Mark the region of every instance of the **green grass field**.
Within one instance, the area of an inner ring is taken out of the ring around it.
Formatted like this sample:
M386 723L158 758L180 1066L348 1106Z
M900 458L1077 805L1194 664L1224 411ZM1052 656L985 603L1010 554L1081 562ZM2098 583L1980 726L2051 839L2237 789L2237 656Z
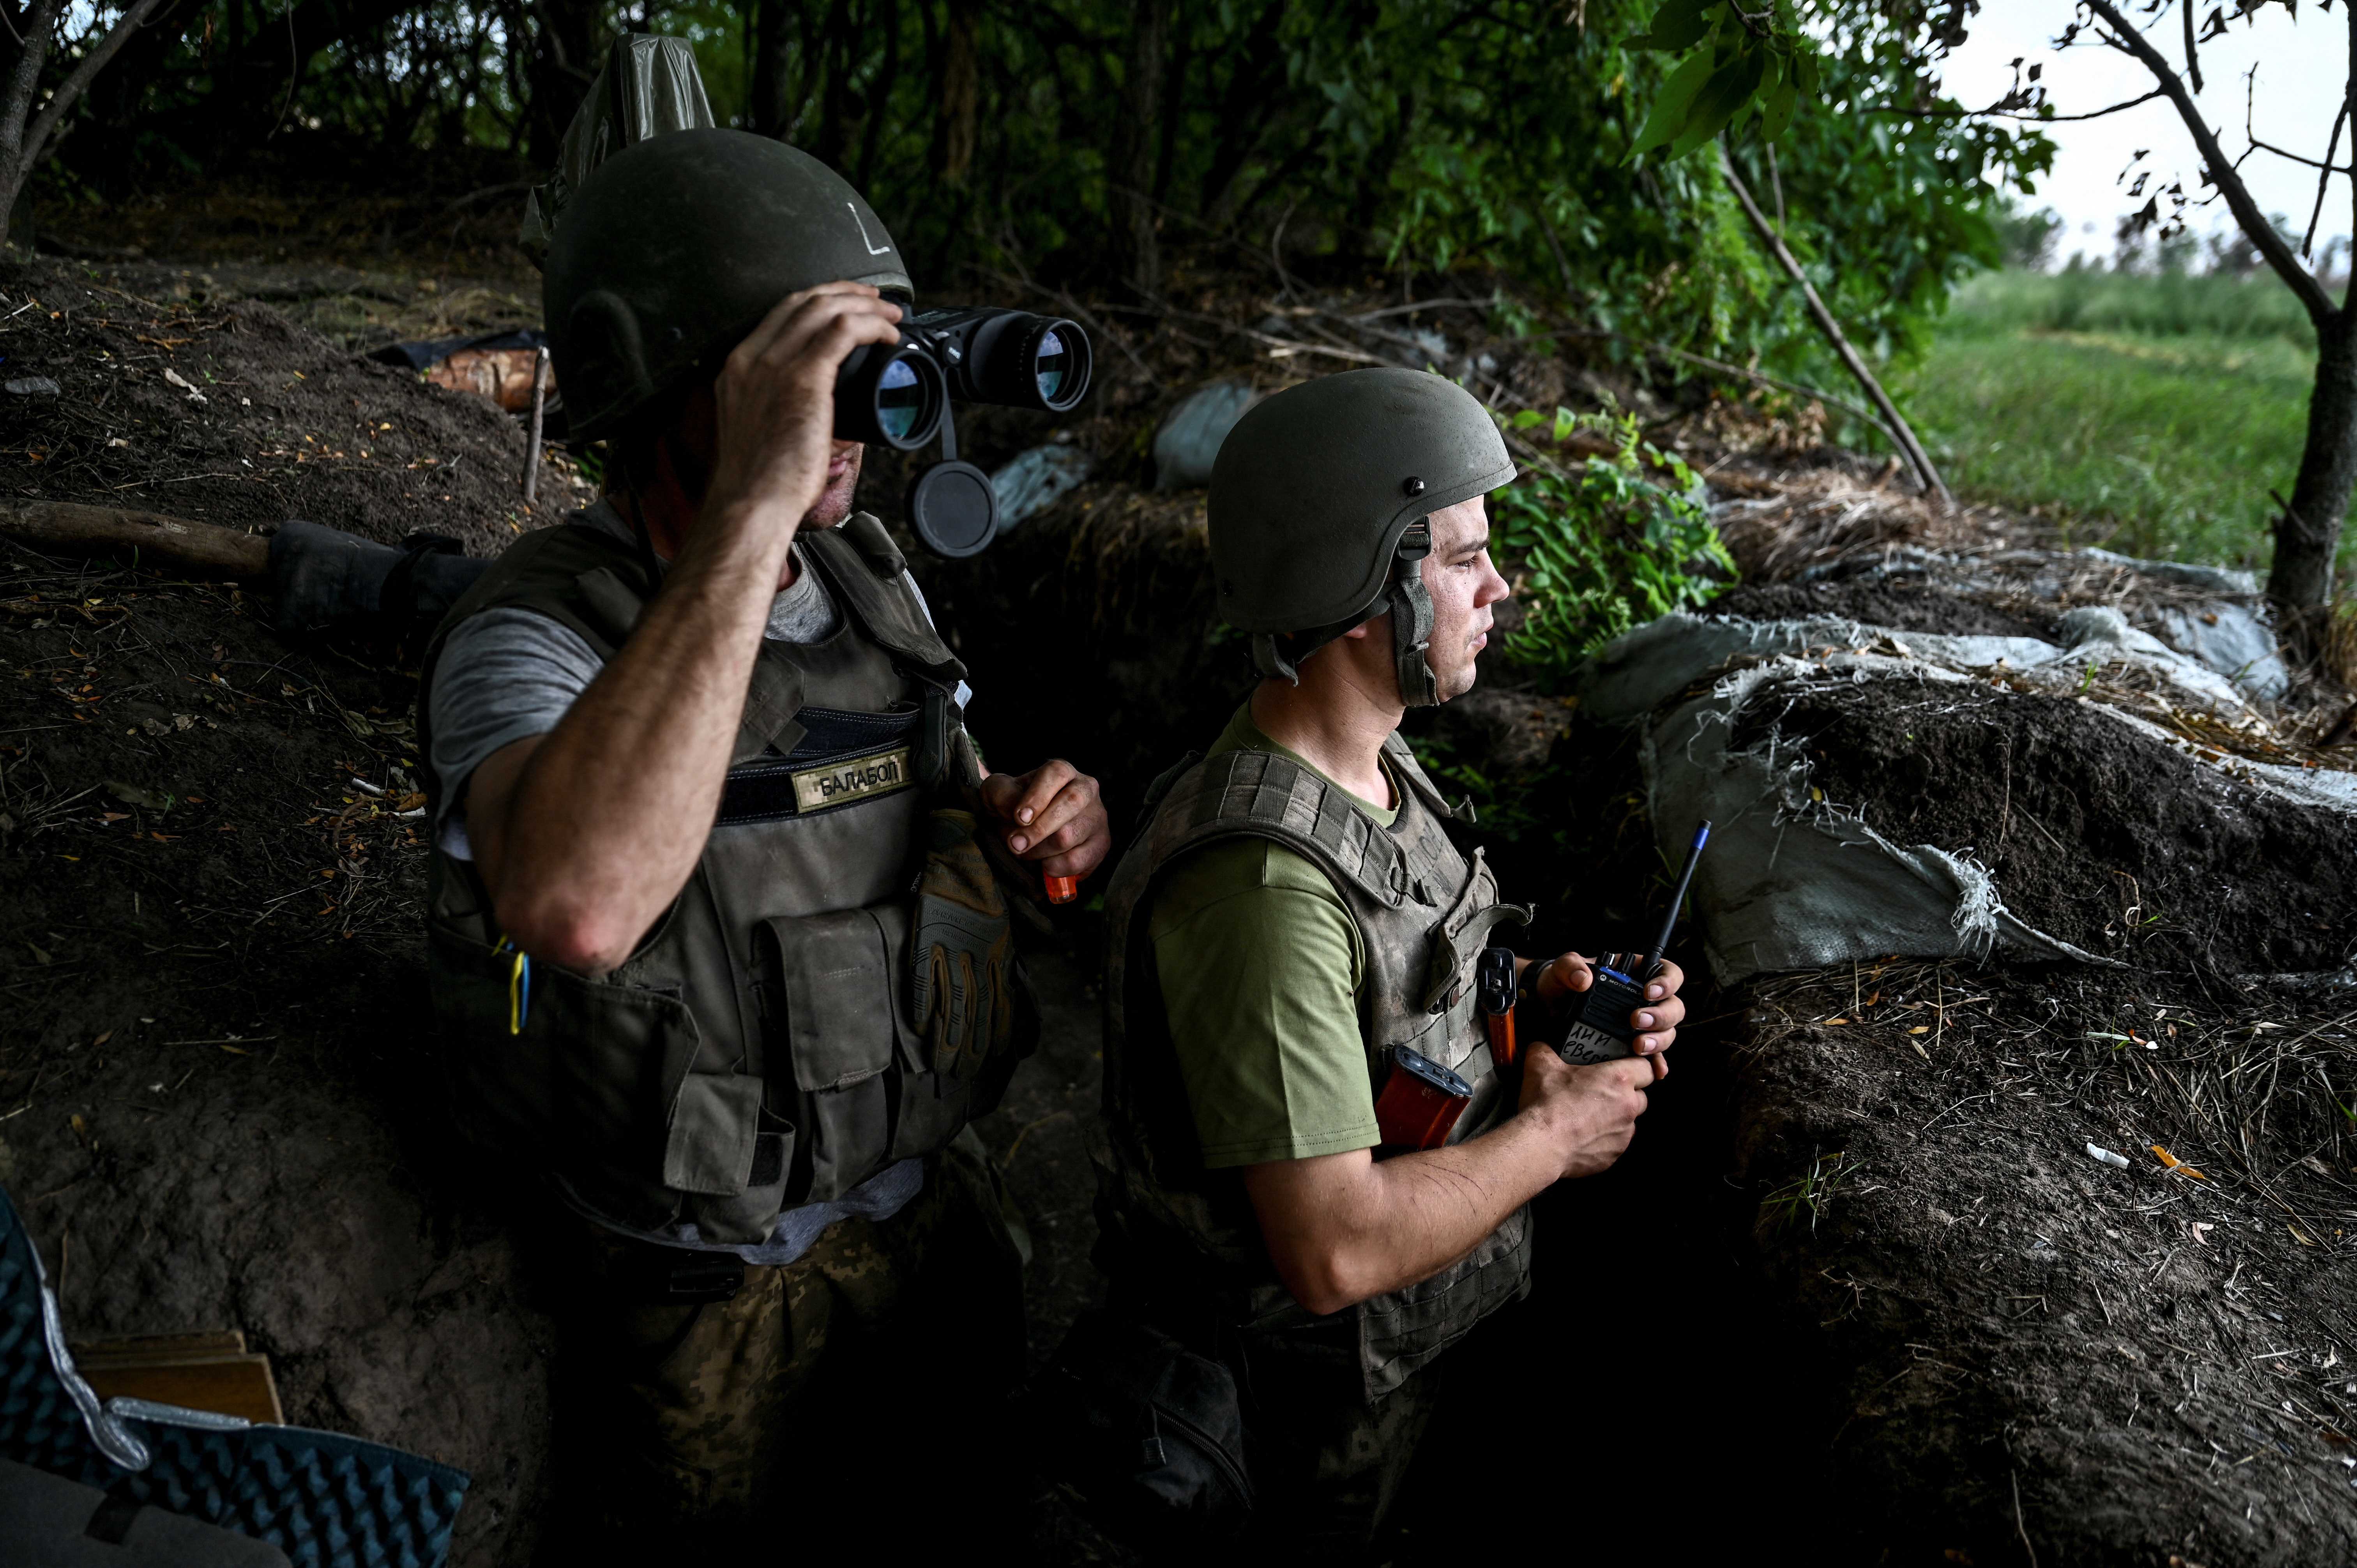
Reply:
M2314 360L2312 333L2293 297L2271 276L2144 276L2082 273L1983 274L1961 289L1923 366L1894 379L1904 404L1952 486L1969 498L2041 509L2080 543L2103 543L2129 553L2264 567L2271 552L2269 488L2289 492L2301 448Z

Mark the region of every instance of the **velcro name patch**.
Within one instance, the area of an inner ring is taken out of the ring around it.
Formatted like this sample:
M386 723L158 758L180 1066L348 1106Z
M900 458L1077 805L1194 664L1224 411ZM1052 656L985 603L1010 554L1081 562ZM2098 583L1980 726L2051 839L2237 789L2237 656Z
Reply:
M796 772L791 775L797 811L809 812L909 788L913 782L910 771L911 748L904 746L886 752Z

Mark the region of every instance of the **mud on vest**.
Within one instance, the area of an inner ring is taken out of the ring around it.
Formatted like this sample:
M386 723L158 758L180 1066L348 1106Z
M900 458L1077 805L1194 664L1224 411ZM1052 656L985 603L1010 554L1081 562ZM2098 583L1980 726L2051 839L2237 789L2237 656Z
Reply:
M644 1230L688 1219L710 1242L763 1241L783 1209L839 1197L894 1162L944 1147L970 1120L989 1111L1037 1036L1037 1007L1018 970L985 1044L948 1071L930 1028L953 1002L936 985L920 1005L912 943L928 844L979 774L952 693L964 671L931 626L888 532L865 513L833 531L804 531L796 546L834 597L845 624L815 645L764 639L749 684L717 821L683 891L620 969L594 979L535 961L522 1029L511 1029L513 964L475 865L435 849L428 877L428 961L446 1073L460 1129L491 1149L558 1176L597 1214ZM610 661L657 586L644 554L606 529L576 521L529 535L507 551L437 629L420 676L426 693L448 634L464 618L500 607L525 607L565 624ZM430 762L430 714L421 701L420 738Z
M1478 1004L1475 964L1495 925L1529 920L1531 908L1502 904L1482 852L1462 856L1442 828L1453 812L1395 734L1385 742L1384 765L1399 786L1400 811L1387 831L1316 774L1276 754L1239 749L1165 775L1146 828L1120 862L1106 895L1110 964L1105 988L1104 1101L1109 1148L1100 1161L1101 1261L1158 1316L1250 1337L1281 1335L1319 1324L1278 1283L1237 1171L1205 1169L1161 1003L1146 917L1165 869L1207 843L1245 835L1273 839L1321 867L1358 926L1367 955L1359 1025L1376 1087L1404 1045L1459 1073L1476 1091L1448 1142L1478 1135L1513 1113L1514 1091L1492 1061ZM1324 1332L1354 1331L1362 1392L1370 1402L1394 1389L1490 1313L1528 1292L1533 1219L1525 1205L1459 1262L1426 1282L1368 1300L1328 1321Z

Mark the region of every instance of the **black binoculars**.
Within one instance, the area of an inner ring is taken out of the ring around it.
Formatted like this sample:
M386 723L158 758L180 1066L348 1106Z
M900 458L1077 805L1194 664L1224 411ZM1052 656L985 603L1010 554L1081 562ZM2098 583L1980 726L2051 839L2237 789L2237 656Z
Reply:
M834 436L911 451L933 440L952 398L1063 413L1078 404L1091 382L1091 348L1083 332L1071 321L1008 309L985 307L928 311L905 319L896 346L864 345L845 360L837 377Z
M834 435L837 438L912 451L941 436L943 460L920 471L909 492L909 524L929 549L952 559L977 554L996 535L996 496L981 470L957 460L951 400L989 403L1060 414L1076 406L1089 389L1092 369L1089 339L1073 322L1003 307L930 310L904 319L896 346L863 345L845 360L837 376Z

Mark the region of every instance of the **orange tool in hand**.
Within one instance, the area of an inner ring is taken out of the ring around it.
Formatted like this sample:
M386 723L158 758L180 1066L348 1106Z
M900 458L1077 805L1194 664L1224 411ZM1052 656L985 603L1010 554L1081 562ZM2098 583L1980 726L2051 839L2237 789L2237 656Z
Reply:
M1043 878L1047 899L1052 906L1072 902L1076 897L1078 878L1053 875L1044 875Z

